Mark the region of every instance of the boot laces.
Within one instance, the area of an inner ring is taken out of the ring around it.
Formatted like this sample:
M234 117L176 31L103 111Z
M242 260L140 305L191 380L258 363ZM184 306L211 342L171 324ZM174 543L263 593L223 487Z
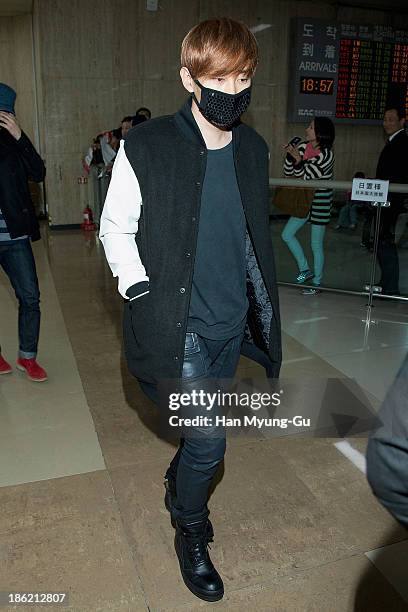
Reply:
M190 553L193 557L195 562L205 561L208 557L208 549L212 550L211 549L210 542L213 542L213 535L211 532L210 525L207 521L204 532L199 534L185 534L188 547Z
M208 535L205 533L204 535L196 536L189 536L186 538L188 545L189 553L193 556L194 563L198 563L207 560L208 554L209 543L213 539L209 539Z

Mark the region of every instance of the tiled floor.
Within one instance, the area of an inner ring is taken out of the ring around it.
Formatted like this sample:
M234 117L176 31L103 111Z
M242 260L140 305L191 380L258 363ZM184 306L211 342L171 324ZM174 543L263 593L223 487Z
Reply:
M35 249L38 274L41 280L41 296L44 312L42 319L41 351L51 382L43 385L29 382L23 373L16 370L12 376L2 376L0 383L1 425L0 432L0 486L24 483L105 469L102 454L79 374L44 248L42 244L36 243ZM14 295L5 276L1 270L0 294L1 312L1 341L2 351L9 361L13 362L17 353L16 304Z
M224 578L226 594L222 602L208 605L192 596L181 581L173 547L173 530L163 503L162 475L175 449L155 435L154 409L127 372L121 352L121 302L95 236L62 231L35 245L42 295L43 323L39 358L50 374L49 381L38 386L16 372L0 379L0 507L0 590L70 591L69 609L77 612L192 611L210 607L229 611L328 612L396 612L408 610L407 595L398 561L405 564L408 549L406 532L376 503L361 471L336 449L333 438L230 439L225 464L209 503L216 532L212 555ZM396 303L375 303L376 324L364 335L364 298L328 294L303 299L295 289L281 288L284 354L282 377L352 377L380 402L408 346L408 309ZM4 275L0 275L1 335L3 350L10 360L15 352L16 306ZM262 372L247 359L240 360L240 375L260 376ZM350 444L364 453L365 440L352 438Z

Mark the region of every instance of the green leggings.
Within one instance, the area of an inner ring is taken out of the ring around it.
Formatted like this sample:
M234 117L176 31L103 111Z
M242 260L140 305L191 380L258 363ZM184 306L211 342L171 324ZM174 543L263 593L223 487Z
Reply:
M290 217L286 224L281 236L291 252L297 263L300 272L310 269L309 265L301 245L296 236L299 229L307 223L308 217L304 218ZM324 263L324 251L323 247L326 225L321 225L311 224L311 247L313 252L314 262L314 275L313 284L320 285L322 280Z

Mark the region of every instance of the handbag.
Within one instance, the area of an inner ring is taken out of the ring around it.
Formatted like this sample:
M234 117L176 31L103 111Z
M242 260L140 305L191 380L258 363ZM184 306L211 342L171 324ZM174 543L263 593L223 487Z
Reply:
M278 187L275 191L275 193L273 201L274 205L287 215L305 219L309 213L314 197L315 190L313 188L301 187Z

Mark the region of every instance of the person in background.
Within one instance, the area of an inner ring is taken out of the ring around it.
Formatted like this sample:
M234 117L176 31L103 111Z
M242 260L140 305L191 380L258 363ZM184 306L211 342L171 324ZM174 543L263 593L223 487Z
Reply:
M93 142L92 147L92 155L91 164L89 165L94 165L98 166L103 164L103 158L101 150L101 139L103 136L103 134L98 134L100 135L97 135Z
M40 329L40 295L35 262L30 242L41 238L38 223L30 196L28 184L28 179L41 183L45 177L45 166L26 134L22 131L15 116L15 106L16 92L6 84L0 82L0 264L10 281L19 303L18 329L19 335L19 350L16 368L25 372L29 379L38 382L47 381L47 373L36 361ZM0 352L0 374L10 373L13 369Z
M140 107L136 112L136 113L132 119L132 126L135 126L148 120L151 119L151 112L148 108L144 107Z
M336 231L343 228L354 230L357 226L358 217L357 215L358 209L360 206L360 202L352 200L352 191L347 192L347 198L348 202L344 205L340 211L338 219L338 223L335 227ZM365 174L362 172L356 172L353 178L365 178Z
M122 119L121 124L121 138L123 139L131 128L132 126L132 116L127 116Z
M299 271L295 281L300 285L311 279L314 287L301 291L305 295L313 295L317 293L322 280L324 264L324 252L323 245L326 227L329 222L333 196L333 189L316 189L309 214L306 218L290 217L282 233L282 239L287 245L297 263ZM283 147L286 153L284 164L284 175L297 177L306 180L329 180L333 179L334 157L332 148L335 137L335 129L332 121L325 117L315 117L306 129L306 139L298 144L288 144ZM296 234L308 221L311 225L311 243L314 259L314 270L312 273L300 242L296 239Z
M92 204L94 213L96 216L100 216L101 208L100 199L99 174L104 172L104 161L101 148L101 139L103 138L103 134L98 134L93 141L92 145L88 150L82 162L83 167L85 171L89 176L88 187L89 185L89 200Z
M392 107L385 111L383 124L384 130L388 138L379 158L375 177L382 180L388 180L392 183L408 183L408 165L407 161L408 143L408 136L405 130L405 116L400 108ZM395 228L398 217L403 211L406 194L391 193L389 194L390 208L382 208L378 250L378 261L381 271L381 278L378 284L382 287L382 293L392 295L399 295L399 263L397 247L395 241Z
M145 107L141 107L136 111L135 116L142 116L146 117L147 120L151 119L151 110Z
M113 165L116 158L117 153L119 149L120 142L122 138L122 132L121 127L113 130L108 133L108 144L110 148L113 152L113 155L110 160L106 165L104 170L105 174L109 175L111 174Z
M101 143L100 141L104 134L99 134L101 135L96 136L83 159L83 165L85 172L89 173L92 166L102 166L104 162L101 149Z
M109 133L109 135L108 142L111 147L115 153L116 154L119 149L120 140L122 139L122 128L118 128L113 130ZM115 157L110 161L113 162L115 158Z
M104 132L100 139L101 151L104 166L108 166L116 156L116 150L112 148L110 143L112 136L112 132Z

